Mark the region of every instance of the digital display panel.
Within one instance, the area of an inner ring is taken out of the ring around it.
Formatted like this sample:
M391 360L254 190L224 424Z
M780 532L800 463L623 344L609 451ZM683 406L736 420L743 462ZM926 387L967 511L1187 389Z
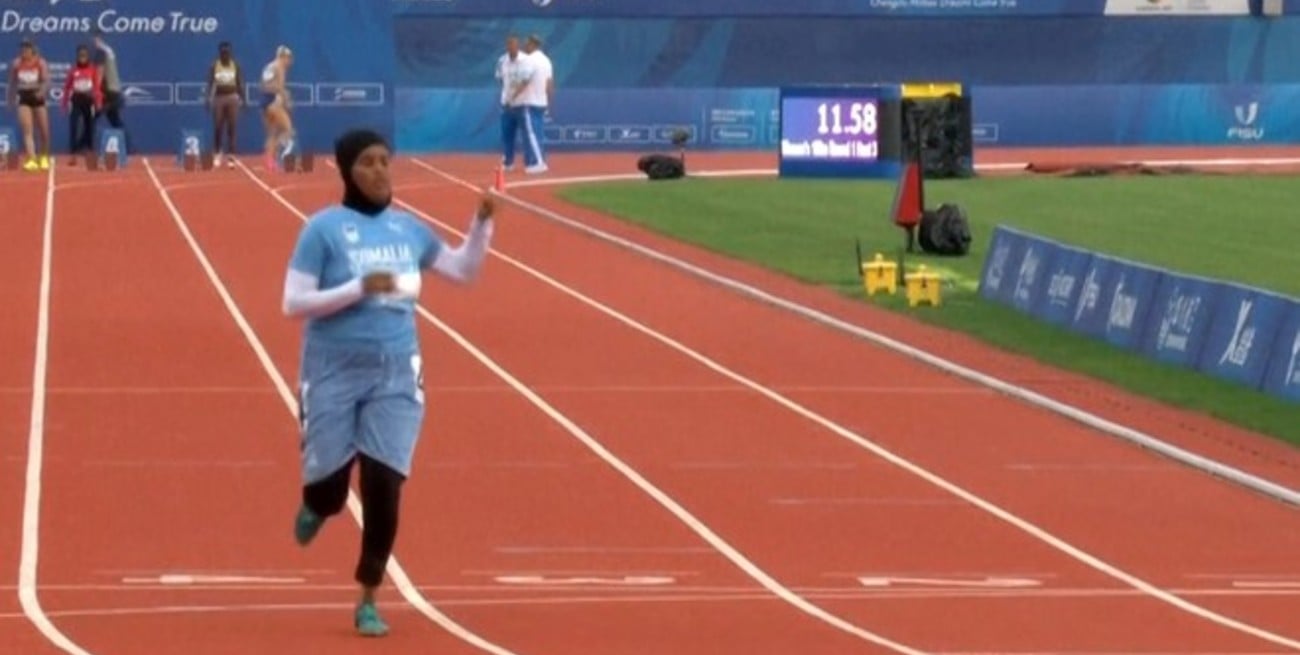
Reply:
M782 88L779 101L779 130L778 151L780 176L793 177L829 177L870 178L893 177L901 170L898 139L899 122L897 117L901 95L899 85L845 86L810 86Z
M782 125L780 151L783 159L873 162L880 158L879 129L879 101L874 98L851 99L839 98L787 97L782 99L781 108Z

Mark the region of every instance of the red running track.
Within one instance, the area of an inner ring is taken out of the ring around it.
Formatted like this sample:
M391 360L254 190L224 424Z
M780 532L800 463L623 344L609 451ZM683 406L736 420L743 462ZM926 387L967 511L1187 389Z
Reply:
M0 179L0 195L3 199L0 220L5 226L5 238L0 240L0 261L5 261L0 288L0 343L4 344L0 367L0 513L6 529L0 530L0 555L5 569L0 582L8 592L0 603L0 614L13 617L0 621L0 652L44 654L58 652L31 624L23 620L17 589L23 536L22 528L27 445L30 429L34 351L32 347L37 328L43 233L47 194L51 180L48 176L26 176L2 175Z
M1287 637L1295 596L1252 591L1230 583L1296 581L1294 511L853 340L740 298L509 207L498 231L498 250L554 278L563 289L494 257L477 289L431 285L425 305L473 345L474 354L422 318L431 412L408 495L397 558L422 595L466 629L516 653L755 652L886 652L844 630L871 631L928 652L1290 652L1284 647L1187 613L1124 585L656 340L659 333L1024 518L1089 553L1204 607ZM88 173L59 171L59 182L87 183L57 192L41 534L41 598L55 625L88 652L352 652L371 647L348 634L351 566L358 530L343 516L305 553L288 536L298 481L293 417L272 381L294 382L298 329L278 314L279 282L300 220L241 170L185 175L167 163L157 171L178 213L174 217L149 177L137 169L105 185ZM35 222L22 248L10 243L17 313L0 321L12 343L33 343L40 232ZM407 606L392 591L393 651L479 652ZM460 228L475 196L452 185L418 188L436 177L403 162L404 199ZM908 576L937 578L1012 577L1033 586L872 590L855 577ZM336 199L337 177L252 174L285 188L286 202L306 213ZM51 652L17 609L2 605L0 651ZM24 426L32 359L5 366L7 419ZM166 572L260 575L283 581L182 587L143 581ZM834 626L763 590L736 562L767 571L795 603L812 603L846 622ZM265 370L217 292L226 289L272 369ZM6 471L25 467L26 433L4 435ZM179 217L219 275L220 287L210 281L175 221ZM920 391L939 391L958 416L933 413ZM473 354L488 358L536 395L532 402ZM6 530L0 548L17 571L18 537ZM591 300L646 324L651 335L619 322ZM645 477L640 487L609 464L614 457ZM3 520L20 526L20 502L5 500ZM605 447L603 459L556 419ZM26 188L19 197L39 213L45 198Z

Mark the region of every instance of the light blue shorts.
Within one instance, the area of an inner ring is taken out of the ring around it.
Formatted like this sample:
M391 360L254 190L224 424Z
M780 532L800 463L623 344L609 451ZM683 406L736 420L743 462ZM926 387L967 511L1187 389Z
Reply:
M304 348L299 393L299 413L301 432L302 475L305 484L316 482L339 470L359 453L379 461L405 476L409 476L414 452L420 434L425 412L421 358L418 351L394 352L375 349L344 347L309 342Z

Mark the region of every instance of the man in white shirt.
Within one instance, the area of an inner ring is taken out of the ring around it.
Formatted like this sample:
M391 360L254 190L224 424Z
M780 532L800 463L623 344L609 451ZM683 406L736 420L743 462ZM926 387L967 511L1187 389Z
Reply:
M524 47L524 54L518 74L520 84L511 95L509 105L516 110L524 132L526 172L532 174L544 173L548 170L542 147L544 122L554 90L553 69L550 59L541 51L541 39L536 35L530 35Z
M543 113L548 113L554 98L554 78L552 62L542 50L542 40L537 34L531 34L524 44L523 51L531 58L535 59L539 69L545 76L544 95L539 96Z
M501 55L496 63L495 78L501 82L500 102L501 106L501 132L503 152L502 166L508 171L514 167L515 149L521 124L521 112L511 105L511 100L520 85L519 75L522 71L525 54L520 51L518 38L512 35L506 39L506 52Z

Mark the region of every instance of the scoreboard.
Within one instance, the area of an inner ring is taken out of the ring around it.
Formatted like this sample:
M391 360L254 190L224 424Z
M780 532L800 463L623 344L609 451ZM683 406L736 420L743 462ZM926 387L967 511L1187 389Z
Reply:
M779 100L779 174L784 177L826 177L883 178L896 177L903 167L901 105L903 90L902 85L801 86L781 88Z

